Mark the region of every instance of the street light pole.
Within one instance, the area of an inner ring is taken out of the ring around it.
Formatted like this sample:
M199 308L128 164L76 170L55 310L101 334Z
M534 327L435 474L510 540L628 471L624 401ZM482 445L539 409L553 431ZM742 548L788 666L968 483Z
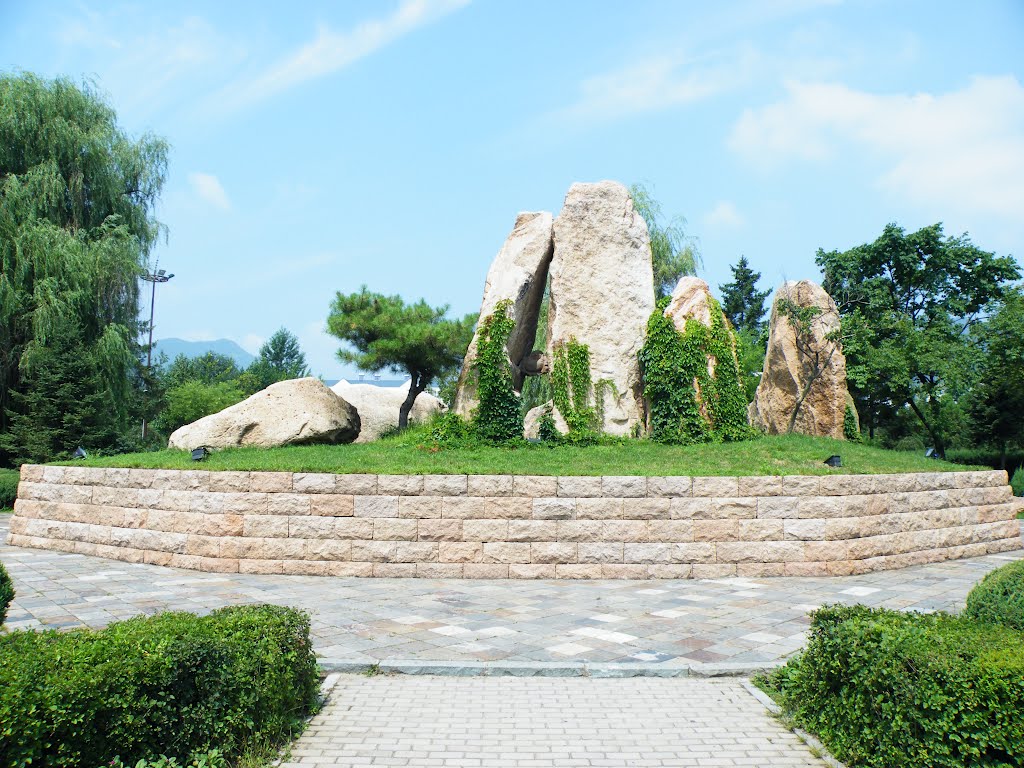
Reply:
M175 274L167 274L165 270L159 270L153 273L146 273L141 276L142 280L152 283L151 304L151 313L149 327L149 339L147 353L147 371L151 373L151 364L153 340L153 332L155 301L155 291L157 283L167 283ZM142 438L144 441L147 436L147 421L143 417L142 428Z

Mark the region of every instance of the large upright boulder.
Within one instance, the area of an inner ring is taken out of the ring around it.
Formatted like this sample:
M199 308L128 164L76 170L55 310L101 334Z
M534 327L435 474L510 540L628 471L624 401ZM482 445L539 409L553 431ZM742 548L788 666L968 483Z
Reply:
M749 411L751 424L769 434L796 433L842 439L844 418L848 397L845 360L839 340L840 316L836 304L820 285L808 280L786 282L776 293L771 313L769 339L763 373ZM787 303L796 308L813 308L813 316L808 316L805 330L802 334L784 309Z
M604 181L596 183L574 183L567 193L561 213L553 222L554 252L551 264L547 356L552 361L556 350L573 338L589 348L592 381L604 389L604 418L601 428L612 435L629 435L646 419L637 353L643 343L646 324L655 304L651 251L647 226L635 209L628 190L620 183Z
M217 448L249 446L258 447L275 447L289 445L353 442L360 431L360 419L355 408L332 391L317 378L303 378L278 382L234 405L178 429L170 436L169 448L189 450L202 446Z
M399 387L385 387L363 383L351 383L342 379L330 389L340 397L356 408L360 419L361 429L355 442L362 443L375 441L386 431L397 427L400 407L408 395L410 381ZM417 396L410 414L410 423L420 423L428 421L432 416L445 410L444 402L428 392L422 392Z
M487 275L479 318L481 323L504 300L512 301L511 314L515 324L505 347L513 369L513 385L517 391L521 388L523 374L521 369L525 358L532 352L538 324L538 318L552 254L552 214L547 212L525 212L518 215L513 229L492 263ZM473 336L459 378L453 410L467 419L477 404L477 382L472 368L477 358L477 335Z

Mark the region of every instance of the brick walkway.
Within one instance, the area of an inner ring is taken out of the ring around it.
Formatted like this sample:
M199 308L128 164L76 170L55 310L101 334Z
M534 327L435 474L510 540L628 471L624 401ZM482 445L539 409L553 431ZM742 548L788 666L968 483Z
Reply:
M18 595L8 614L7 628L99 626L135 615L170 610L209 611L220 606L264 602L302 607L312 613L315 648L323 658L367 664L377 661L548 664L645 664L669 670L680 665L737 664L760 666L781 660L803 645L810 610L825 603L856 603L919 611L959 609L971 586L989 571L1013 559L1024 559L1024 551L844 578L785 578L655 581L507 581L345 578L206 574L4 545L9 517L0 514L0 558L13 578Z
M296 743L282 768L312 768L316 766L460 766L479 768L602 766L637 768L644 766L741 766L822 768L826 764L793 734L773 719L739 680L649 679L602 680L571 678L475 678L342 675L334 687L328 703Z

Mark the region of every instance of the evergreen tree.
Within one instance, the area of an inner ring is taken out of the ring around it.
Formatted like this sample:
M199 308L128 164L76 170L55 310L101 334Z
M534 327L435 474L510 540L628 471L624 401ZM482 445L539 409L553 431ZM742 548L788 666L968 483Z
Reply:
M746 256L741 256L737 264L731 267L734 281L719 286L723 299L722 304L723 310L736 331L747 331L753 337L758 337L763 326L763 320L766 310L764 302L771 291L757 291L757 283L761 278L761 274L750 269Z

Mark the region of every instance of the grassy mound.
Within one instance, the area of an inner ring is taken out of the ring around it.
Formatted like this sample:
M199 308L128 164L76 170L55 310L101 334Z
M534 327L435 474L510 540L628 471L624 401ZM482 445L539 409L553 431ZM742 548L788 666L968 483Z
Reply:
M200 465L192 462L187 451L165 451L92 458L76 463L84 466L183 469L395 474L456 474L714 476L865 474L963 470L971 468L928 459L917 453L895 452L849 442L797 435L768 437L744 442L673 446L642 440L609 441L586 447L562 445L524 444L513 447L481 446L452 447L438 444L424 426L373 443L332 446L298 446L270 449L230 449L216 452ZM842 455L843 467L833 471L822 463L832 454Z

